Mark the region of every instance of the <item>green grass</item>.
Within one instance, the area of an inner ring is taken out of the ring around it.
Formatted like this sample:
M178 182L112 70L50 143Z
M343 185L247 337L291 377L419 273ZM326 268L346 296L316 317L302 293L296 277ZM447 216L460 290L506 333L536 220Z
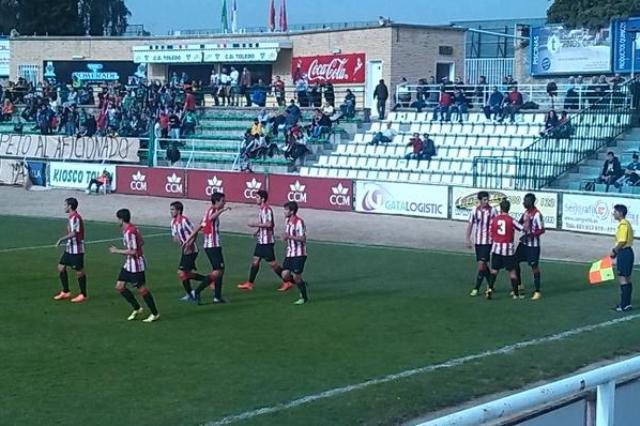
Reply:
M146 237L145 251L149 266L147 278L161 313L161 320L153 324L125 321L130 309L113 288L122 259L107 253L108 243L89 245L86 262L91 300L79 306L50 300L59 287L55 268L60 252L52 247L8 253L9 248L51 244L64 231L64 219L51 220L4 217L0 223L0 261L3 296L0 300L0 424L118 425L194 425L369 379L620 317L608 309L616 302L617 290L612 284L588 288L585 265L543 262L544 298L539 303L507 300L505 275L499 278L499 293L493 302L467 296L475 262L472 256L424 251L311 242L306 274L313 302L301 307L291 305L297 294L276 292L277 279L264 264L253 292L242 293L234 286L244 280L254 241L244 236L224 235L224 251L227 267L225 294L230 304L197 306L176 301L182 293L175 272L178 254L167 236L149 236L167 230L141 227ZM556 377L598 360L640 349L637 320L600 330L447 369L443 369L256 418L243 424L317 425L392 424L489 393L519 388L535 381ZM120 238L116 224L87 223L87 240ZM198 264L205 269L202 256Z

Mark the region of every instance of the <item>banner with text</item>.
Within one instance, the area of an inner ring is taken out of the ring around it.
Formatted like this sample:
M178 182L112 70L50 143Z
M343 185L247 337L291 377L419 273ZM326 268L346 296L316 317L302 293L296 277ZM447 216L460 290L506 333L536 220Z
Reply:
M599 195L584 195L564 194L562 206L562 229L572 231L614 235L617 224L612 214L614 205L618 204L622 204L626 205L629 211L627 217L632 226L636 229L640 229L640 199L626 198L613 196Z
M620 19L612 21L613 47L613 66L614 72L625 73L640 70L640 39L638 36L640 33L640 17L632 17L628 19ZM635 66L633 63L635 57Z
M282 205L289 201L296 201L301 208L310 208L340 211L352 211L352 180L348 179L314 178L310 178L293 175L269 175L269 187L270 201L275 205Z
M292 70L292 77L298 75L306 75L309 83L324 83L329 82L334 84L353 83L365 83L365 53L355 53L353 54L342 54L318 56L309 56L293 57L291 66Z
M225 199L230 202L250 203L255 202L257 190L258 191L267 187L265 174L255 174L209 170L187 170L187 183L188 181L186 196L191 199L210 200L211 195L215 192L220 192L225 194Z
M186 193L186 174L184 170L167 168L154 168L123 166L116 166L116 178L118 193L134 195L144 195L164 197L183 198Z
M48 185L52 187L80 189L87 189L90 181L100 175L105 170L110 174L112 179L111 186L112 191L117 190L116 166L112 165L91 163L51 162L49 165L49 176Z
M139 162L138 152L140 143L138 138L112 137L86 137L78 138L74 136L1 134L0 139L0 156L18 158L28 158L58 160Z
M23 185L28 171L25 161L12 159L0 158L0 185Z
M467 221L471 210L477 203L477 193L483 189L474 188L452 187L452 198L453 202L452 211L452 219ZM536 205L543 216L545 228L555 229L558 225L558 197L556 193L534 192L537 200ZM527 192L523 191L495 190L488 190L491 205L499 209L499 204L503 198L507 198L511 203L511 216L518 219L524 210L522 203Z
M437 218L448 218L448 186L434 186L414 184L356 181L355 186L355 211L368 213L402 215Z

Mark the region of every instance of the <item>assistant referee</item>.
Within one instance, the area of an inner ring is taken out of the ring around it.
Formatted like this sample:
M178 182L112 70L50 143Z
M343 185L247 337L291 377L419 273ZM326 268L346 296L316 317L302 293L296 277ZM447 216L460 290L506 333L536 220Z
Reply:
M626 206L621 204L614 205L613 217L619 222L616 229L615 236L615 240L616 244L611 253L611 258L616 260L616 269L620 285L620 303L612 309L618 312L624 312L632 309L631 302L632 287L631 276L634 263L634 253L632 248L634 236L632 226L626 218L628 210Z

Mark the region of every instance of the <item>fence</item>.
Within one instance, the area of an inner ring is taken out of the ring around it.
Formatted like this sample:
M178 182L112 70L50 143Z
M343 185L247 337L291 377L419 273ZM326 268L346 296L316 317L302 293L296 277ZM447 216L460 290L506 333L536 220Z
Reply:
M571 127L575 133L568 137L557 138L546 135L538 138L529 146L520 151L518 157L508 158L498 158L478 157L474 158L473 175L474 186L502 188L529 189L539 189L547 185L591 154L596 152L629 128L631 123L631 111L629 107L630 98L627 91L622 92L611 92L589 107L570 116Z
M479 81L479 76L485 76L488 84L493 84L500 85L505 75L514 75L514 68L515 58L467 58L465 61L465 76L468 81Z

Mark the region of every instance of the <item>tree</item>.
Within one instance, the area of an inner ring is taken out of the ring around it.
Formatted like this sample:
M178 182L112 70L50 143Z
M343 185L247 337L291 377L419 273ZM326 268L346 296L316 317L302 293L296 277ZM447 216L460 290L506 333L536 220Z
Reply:
M126 6L124 0L81 0L79 8L88 34L96 36L108 35L113 36L122 35L126 30L130 12Z
M24 35L62 35L67 36L83 34L82 24L79 17L77 7L77 0L56 0L54 3L49 0L29 0L20 2L17 15L17 28L18 32Z
M626 18L630 16L637 16L640 12L640 0L599 0L595 1L589 0L553 0L553 3L547 12L547 18L550 23L556 23L565 25L572 28L581 27L593 29L599 29L608 26L611 19L620 18Z

